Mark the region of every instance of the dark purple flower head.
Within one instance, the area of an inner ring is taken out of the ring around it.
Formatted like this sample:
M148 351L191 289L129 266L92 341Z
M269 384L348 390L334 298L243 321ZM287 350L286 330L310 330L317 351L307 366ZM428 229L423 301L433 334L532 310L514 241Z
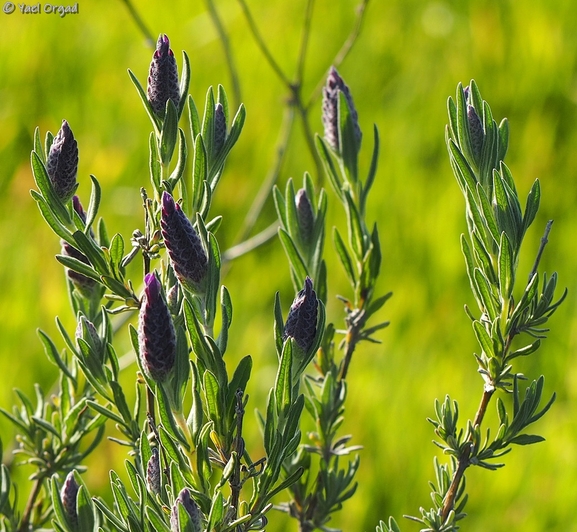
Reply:
M175 365L176 347L176 341L175 332L171 317L165 301L163 297L160 283L154 274L150 273L145 276L145 287L139 314L139 326L138 331L140 358L144 370L149 377L156 382L162 382L166 379Z
M360 147L362 135L358 122L358 115L349 88L344 82L335 68L331 66L326 83L323 89L322 118L324 129L324 137L329 144L335 151L340 152L342 147L339 144L339 128L338 109L339 95L342 92L346 100L354 127L355 136L357 143L357 147Z
M161 472L159 455L158 450L155 446L152 450L152 454L148 462L147 467L147 484L149 491L155 494L161 494Z
M313 284L311 279L307 276L303 290L299 291L292 304L285 324L283 336L283 341L290 337L294 339L296 343L303 351L307 352L313 344L316 334L318 310L318 302L316 293L313 289Z
M213 152L215 156L219 153L226 139L227 129L226 119L223 107L221 103L217 103L215 107L214 119Z
M73 470L68 473L60 494L62 503L70 524L74 530L78 526L77 503L76 505L77 495L80 487L75 479Z
M149 72L148 83L148 99L155 114L160 118L164 118L165 110L167 101L171 99L177 109L179 104L180 98L177 64L167 36L161 34L157 42L157 46L152 59Z
M181 490L181 491L175 501L171 511L170 523L171 525L171 532L179 532L181 529L179 515L179 505L182 505L186 511L189 517L190 529L195 532L202 532L202 513L197 504L191 497L190 491L187 487Z
M65 203L71 199L77 187L78 153L78 148L77 143L67 121L63 120L61 127L54 139L49 152L47 162L47 172L54 192L59 199Z
M189 220L180 207L174 200L170 194L165 191L162 197L162 208L161 225L163 238L175 273L182 285L195 293L204 293L206 286L206 279L208 267L208 259L199 237Z
M307 244L310 244L312 240L315 221L315 215L309 198L305 189L301 188L297 193L295 199L298 222L300 232L302 240Z

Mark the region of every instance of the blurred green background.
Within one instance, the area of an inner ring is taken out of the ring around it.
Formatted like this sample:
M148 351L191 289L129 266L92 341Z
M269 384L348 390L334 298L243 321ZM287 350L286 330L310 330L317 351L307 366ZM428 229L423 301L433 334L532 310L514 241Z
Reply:
M381 293L392 289L395 295L379 314L393 324L380 334L382 345L360 345L350 372L349 403L343 431L354 434L352 443L363 445L358 492L331 524L347 531L373 530L379 519L394 515L406 530L418 529L400 517L430 503L427 481L433 478L433 430L425 419L433 414L433 400L449 394L460 402L462 416L473 417L483 389L474 359L475 339L462 305L473 305L459 248L459 236L465 229L463 200L450 169L444 141L447 96L454 94L457 83L475 79L498 120L509 117L511 133L508 161L523 198L536 177L542 183L542 209L527 237L521 275L528 273L547 218L555 220L541 268L548 272L557 271L570 296L550 322L552 330L538 354L518 365L529 377L546 376L546 394L558 393L557 403L533 431L546 436L546 443L513 450L501 471L469 470L466 531L577 531L574 515L577 456L576 272L577 138L577 4L572 0L476 1L374 0L369 3L361 35L339 71L352 89L365 137L361 163L366 171L371 150L373 122L379 127L382 142L379 173L369 205L368 219L378 221L384 253ZM98 177L105 191L101 208L111 234L121 232L127 240L133 229L142 227L138 187L148 185L147 144L150 125L125 70L130 67L144 84L152 51L121 0L79 1L79 15L0 13L0 406L11 408L14 386L32 394L35 381L49 391L58 373L46 360L36 334L38 326L58 340L54 316L73 326L62 269L54 259L60 244L42 220L28 190L34 187L28 161L35 127L56 132L63 118L68 119L80 146L79 194L87 204L90 172ZM245 129L230 157L212 210L225 216L218 235L222 250L236 242L238 229L274 159L279 130L288 95L257 48L236 0L216 1L231 42L247 113ZM223 282L230 288L235 310L229 357L253 354L256 367L249 390L252 408L263 408L265 395L274 377L275 355L272 338L272 303L275 290L281 290L285 307L293 300L288 268L277 240L234 262ZM192 65L191 93L201 108L208 85L232 86L223 50L204 2L136 0L135 5L152 34L167 33L180 66L182 48L188 52ZM354 23L356 0L318 0L315 5L310 48L306 63L304 93L309 94L324 75ZM304 18L305 1L248 0L253 15L280 66L292 77ZM85 477L93 493L105 493L109 467L123 468L124 450L110 443L107 454L91 461ZM314 168L297 123L279 184ZM331 243L327 242L331 294L349 293ZM330 223L343 227L342 215L330 190ZM270 531L295 529L280 514L271 516ZM0 418L0 433L7 447L13 435L13 428ZM275 218L270 200L257 226L265 226ZM341 308L336 302L329 307L329 319L342 324ZM310 116L314 130L321 131L319 100ZM259 441L255 421L248 416L253 443ZM120 339L119 352L129 352L125 337ZM134 366L128 367L126 379L131 382Z

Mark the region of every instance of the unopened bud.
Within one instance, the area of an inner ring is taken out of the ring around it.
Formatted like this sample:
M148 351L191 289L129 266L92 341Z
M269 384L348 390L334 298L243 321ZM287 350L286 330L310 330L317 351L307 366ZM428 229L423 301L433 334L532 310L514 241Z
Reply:
M168 251L171 263L177 277L183 286L195 293L204 293L206 286L206 279L208 268L208 259L199 237L188 218L169 193L163 192L162 205L161 227L165 245Z
M71 269L67 268L66 273L67 276L77 290L85 297L89 298L93 295L95 290L98 286L98 282L93 279ZM61 254L65 256L71 257L85 264L90 265L88 258L79 250L64 240L61 240Z
M168 100L172 100L176 108L178 108L180 97L178 78L178 70L175 58L173 52L170 48L169 38L165 35L160 35L157 44L150 66L148 81L148 99L151 106L156 115L160 118L164 118L166 104Z
M68 519L73 529L77 528L78 524L77 503L76 505L77 495L80 487L75 478L73 470L68 473L60 493L61 500Z
M470 136L473 155L476 161L479 162L483 145L485 134L482 123L474 107L468 104L467 107L467 118Z
M190 531L193 532L202 532L202 513L197 504L191 497L190 491L187 487L181 490L181 491L175 501L171 511L170 523L171 525L171 532L180 532L182 529L180 525L179 510L180 504L185 510L189 517ZM189 530L188 526L185 530Z
M299 291L292 304L285 324L283 336L283 341L290 337L294 339L296 343L303 351L307 352L313 344L316 334L318 310L318 302L316 293L313 289L313 284L311 279L307 276L303 290Z
M213 152L215 156L217 155L225 143L227 131L226 117L225 116L223 107L221 103L217 103L215 107L214 120L213 148Z
M161 292L161 287L160 283L154 274L150 273L145 276L145 287L139 314L139 325L138 332L140 359L145 372L154 382L161 382L165 380L175 365L176 347L175 331L169 311Z
M149 460L147 466L147 484L149 491L155 494L161 494L161 472L159 455L158 450L155 446L152 450L152 455Z
M339 95L342 91L346 101L354 128L355 138L357 142L357 147L360 147L362 135L358 121L358 115L349 88L345 83L334 67L331 67L323 91L322 114L322 119L324 127L324 137L329 144L335 151L340 152L342 148L339 144L339 126L338 109Z
M77 143L67 121L63 119L62 126L54 138L47 159L47 172L54 192L59 199L65 203L71 199L77 187L78 153L78 148Z
M104 343L99 334L94 324L85 317L82 314L79 319L75 333L77 344L79 339L83 339L92 349L92 350L102 358L103 353Z
M309 198L305 189L302 188L297 192L295 200L298 222L301 238L305 244L309 244L312 240L315 221L315 215Z

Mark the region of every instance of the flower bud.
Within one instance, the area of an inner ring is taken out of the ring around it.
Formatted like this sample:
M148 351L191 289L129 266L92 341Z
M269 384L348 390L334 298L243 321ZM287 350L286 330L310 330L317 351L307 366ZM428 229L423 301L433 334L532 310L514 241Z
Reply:
M295 199L298 223L301 237L303 242L308 245L312 240L315 221L315 215L309 198L305 189L302 188L298 190Z
M467 118L470 136L473 155L476 162L479 162L483 145L485 135L482 123L474 107L468 104L467 107Z
M335 151L340 152L342 148L339 144L339 129L338 106L340 92L342 92L346 100L349 111L353 124L357 146L360 147L362 135L358 121L358 115L349 88L344 82L334 67L331 66L323 92L322 113L322 119L324 127L324 137L329 144Z
M159 456L158 450L155 446L152 450L152 455L149 460L147 466L147 485L150 492L156 494L161 494L161 472Z
M75 337L78 345L78 339L83 339L92 349L96 353L102 358L103 358L104 343L99 334L94 324L84 316L80 315L75 333Z
M169 311L161 292L161 287L160 283L154 274L150 273L145 276L145 287L139 314L139 324L138 333L140 357L143 368L147 375L156 382L165 381L175 364L176 348L175 331Z
M76 505L77 495L80 487L75 479L74 472L72 471L68 473L60 494L61 500L68 519L72 528L75 530L78 526L77 503Z
M292 304L285 324L283 336L283 341L290 337L294 339L298 347L307 352L313 344L316 335L318 308L318 302L316 293L313 289L313 284L311 279L307 276L303 290L299 291Z
M172 100L176 108L178 108L180 97L178 78L178 71L176 62L173 52L170 48L169 38L165 35L160 35L157 44L150 66L148 81L148 100L155 114L160 118L164 118L166 104L168 100Z
M202 532L202 513L197 504L191 497L189 488L184 488L181 491L175 501L171 511L170 523L171 525L171 532L178 532L182 529L180 528L179 509L179 505L182 505L186 511L189 517L190 530L193 532Z
M89 298L93 295L96 288L98 287L99 283L93 279L75 271L67 268L66 273L67 276L77 290L85 297ZM62 255L74 258L85 264L90 265L88 258L84 254L69 243L64 240L60 240L62 245L61 252Z
M77 187L78 153L78 148L77 143L67 121L63 119L62 126L54 138L47 159L47 172L54 192L59 199L65 203L71 199Z
M188 218L169 193L164 192L162 199L162 210L161 223L162 233L172 266L181 284L195 293L204 293L206 286L206 279L208 267L208 259L199 237Z
M222 104L218 102L215 107L214 119L213 150L213 154L216 156L219 152L224 144L226 139L227 127L226 120Z

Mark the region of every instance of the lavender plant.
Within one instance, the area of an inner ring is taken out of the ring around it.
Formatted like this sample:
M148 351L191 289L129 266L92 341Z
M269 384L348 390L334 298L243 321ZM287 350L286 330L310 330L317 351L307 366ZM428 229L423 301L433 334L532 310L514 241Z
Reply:
M57 317L64 350L44 332L38 331L47 356L61 371L57 391L49 400L37 386L36 406L21 392L16 392L23 407L1 412L19 429L19 451L35 470L32 487L22 514L8 470L2 465L0 492L1 529L24 531L50 526L59 531L96 530L237 531L264 530L277 495L288 493L290 502L280 507L296 516L303 531L321 527L353 492L358 458L344 471L337 460L357 448L345 446L351 436L337 436L346 395L345 379L355 345L386 324L366 328L366 322L387 299L372 296L381 263L377 230L366 231L364 208L355 194L370 187L375 174L378 143L376 128L373 162L364 186L357 177L356 159L360 144L360 131L349 91L346 107L338 99L344 84L331 96L332 111L339 119L331 125L341 144L335 149L318 138L319 151L330 171L338 164L343 176L331 176L348 215L350 252L335 229L337 249L354 288L353 301L342 298L346 308L344 355L340 362L335 361L334 325L326 325L327 278L323 255L326 193L317 194L307 173L303 190L296 194L289 180L286 199L275 189L282 243L287 251L296 295L285 320L278 293L274 305L277 370L261 420L263 450L248 450L243 436L252 358L246 355L231 369L225 361L233 307L227 288L220 283L222 260L216 235L223 218L211 215L211 204L228 156L242 130L245 114L242 104L231 121L225 89L208 90L202 120L188 91L190 72L188 57L183 51L181 78L167 35L160 35L150 66L146 91L130 70L129 74L153 126L149 139L150 193L142 188L144 227L133 232L128 249L120 233L110 237L103 218L97 218L102 192L96 176L91 176L92 190L86 211L77 195L78 145L66 120L56 136L48 132L43 143L37 129L30 161L37 189L30 192L47 224L61 240L62 253L55 256L65 269L70 300L77 324L72 335ZM113 422L115 433L109 438L127 449L126 471L129 486L116 471L109 472L113 501L91 496L80 475L86 455L98 450L107 422ZM136 362L136 397L131 406L120 381L121 367L114 347L119 313L138 325L128 325ZM321 428L316 440L300 447L304 407ZM144 281L134 282L127 276L127 266L141 257ZM320 472L310 487L306 480L312 473L310 454L321 454ZM179 123L186 107L193 152ZM304 378L314 358L318 376ZM188 160L192 175L186 176Z
M446 463L434 462L436 482L430 482L433 505L430 509L420 508L420 516L408 518L420 524L423 531L452 532L459 529L458 523L466 516L464 509L467 501L465 473L471 465L494 471L505 465L499 460L517 445L529 445L544 441L544 437L527 431L528 427L540 419L553 405L555 394L543 401L545 383L543 375L531 382L522 393L521 382L528 379L515 368L516 359L531 355L539 349L548 331L546 323L565 298L566 289L556 301L557 274L539 274L539 265L553 221L547 223L532 269L524 281L519 271L519 259L523 240L539 209L540 187L538 179L532 184L523 209L511 171L504 162L508 144L508 123L506 119L497 124L486 102L473 79L467 87L458 84L455 100L448 99L449 124L446 129L446 140L451 166L465 199L468 234L461 237L461 247L472 292L479 309L477 313L465 306L480 350L474 354L483 385L479 407L473 419L460 423L458 402L447 395L443 401L435 400L435 417L430 419L437 439L434 443L451 459ZM495 396L498 424L491 432L485 420L490 401ZM377 532L400 532L400 527L392 516L387 523L381 521Z

